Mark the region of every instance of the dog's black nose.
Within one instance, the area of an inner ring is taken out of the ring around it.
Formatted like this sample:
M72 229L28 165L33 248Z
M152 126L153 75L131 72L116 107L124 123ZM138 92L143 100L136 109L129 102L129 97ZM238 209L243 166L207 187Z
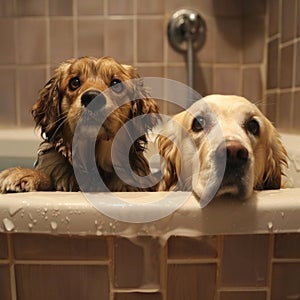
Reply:
M249 154L247 148L237 141L227 141L221 144L220 144L216 151L216 155L218 159L220 159L225 158L225 154L227 156L226 158L228 163L240 165L246 162L247 162Z
M105 96L99 91L95 90L90 90L86 92L81 96L81 102L83 106L87 107L95 97L99 97L98 98L101 103L101 104L105 104L106 102Z

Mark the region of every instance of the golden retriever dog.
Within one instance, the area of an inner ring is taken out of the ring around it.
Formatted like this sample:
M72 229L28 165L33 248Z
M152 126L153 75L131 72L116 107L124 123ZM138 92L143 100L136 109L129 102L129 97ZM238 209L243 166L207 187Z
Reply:
M94 134L95 142L89 144L95 147L89 153L95 157L97 170L107 188L111 191L130 191L143 190L143 188L134 186L134 179L129 183L122 180L118 175L113 165L111 152L114 138L120 128L130 120L139 116L141 120L137 126L131 126L127 136L118 139L124 143L116 146L121 150L125 145L132 144L128 153L130 166L135 173L140 176L147 176L150 171L148 163L143 153L147 143L147 133L157 122L158 107L155 100L148 95L138 74L132 66L120 64L111 57L96 58L92 57L84 57L68 60L59 65L52 77L40 92L39 96L32 109L33 117L37 128L41 129L41 134L44 140L38 151L38 158L34 169L29 169L16 167L5 170L0 173L0 189L2 193L9 192L15 192L49 190L74 191L79 190L79 185L74 174L74 157L72 158L73 146L78 145L79 149L86 147L90 132ZM73 141L77 124L84 113L91 118L81 126L81 135L77 135L77 140ZM77 165L88 173L88 162L80 159L83 154L79 154L76 159ZM88 178L85 188L95 190ZM102 123L92 122L101 117L105 118ZM89 108L96 99L98 104L96 108ZM132 133L133 139L129 140ZM95 136L95 128L98 129Z
M162 180L158 190L192 190L194 195L200 200L200 204L205 205L215 196L229 195L247 199L252 194L253 190L272 189L279 189L281 185L281 179L283 168L287 163L287 154L280 141L279 134L270 122L255 105L243 97L227 95L209 95L197 101L188 109L174 116L167 124L158 137L158 146L162 160Z

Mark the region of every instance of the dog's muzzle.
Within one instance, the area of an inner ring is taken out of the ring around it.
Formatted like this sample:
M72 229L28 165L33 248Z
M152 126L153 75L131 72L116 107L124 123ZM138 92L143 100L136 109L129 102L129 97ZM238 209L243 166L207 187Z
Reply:
M236 186L241 187L244 183L244 178L246 173L248 169L249 161L249 153L246 147L238 141L234 140L228 140L219 145L215 153L217 165L225 165L225 170L222 181L221 187L232 186Z

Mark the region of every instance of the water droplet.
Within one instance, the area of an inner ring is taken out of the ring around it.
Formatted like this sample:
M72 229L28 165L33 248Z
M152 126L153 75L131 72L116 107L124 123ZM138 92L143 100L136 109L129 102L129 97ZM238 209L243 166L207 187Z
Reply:
M272 222L268 222L268 224L267 225L269 230L272 230L273 228L273 223Z
M33 220L34 219L31 213L29 211L28 216L30 219L31 220Z
M31 223L29 223L28 226L29 229L32 229L34 225Z
M104 235L103 234L101 230L97 230L96 233L97 237L98 236Z
M9 207L9 212L10 216L13 216L19 212L23 207L21 206L15 206L13 205Z
M59 225L55 222L53 220L50 224L52 230L57 230L58 226Z
M14 224L10 219L6 218L5 217L2 221L5 229L10 232L14 230L15 229L15 225Z
M282 212L281 213L282 218L284 218L285 214L286 213Z

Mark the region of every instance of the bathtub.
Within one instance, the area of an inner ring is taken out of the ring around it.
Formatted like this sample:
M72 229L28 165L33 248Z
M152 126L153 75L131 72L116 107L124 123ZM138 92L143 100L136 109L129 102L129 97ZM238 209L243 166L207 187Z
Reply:
M300 178L299 174L300 150L296 148L300 143L300 137L282 134L282 138L290 156L290 169L288 173L287 189L255 192L250 200L243 202L233 199L212 202L202 210L196 200L190 193L114 193L114 195L130 202L137 198L141 201L152 201L166 197L186 197L184 203L172 213L168 215L169 205L154 206L149 209L166 211L165 216L155 221L139 222L119 221L96 209L85 194L80 193L44 192L0 195L0 299L27 300L50 299L153 300L197 300L201 299L228 300L248 299L255 300L300 299ZM29 131L11 136L12 132L6 131L0 134L0 169L16 165L29 166L34 162L36 148L39 142L38 136ZM135 207L132 216L144 214L143 207ZM120 211L119 207L111 205L111 211ZM22 155L12 149L22 149ZM155 159L151 167L157 168ZM103 199L109 196L103 193Z

